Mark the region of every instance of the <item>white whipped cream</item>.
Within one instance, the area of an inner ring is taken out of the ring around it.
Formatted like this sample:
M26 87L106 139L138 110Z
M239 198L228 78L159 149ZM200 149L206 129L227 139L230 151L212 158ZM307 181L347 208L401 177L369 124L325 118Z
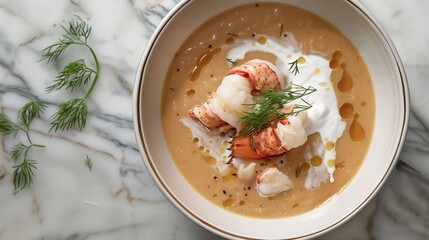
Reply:
M247 53L256 51L269 53L277 56L277 61L275 64L287 78L290 86L295 84L307 87L311 86L315 88L316 92L302 98L313 106L307 112L309 125L306 129L306 134L309 135L318 132L320 135L324 146L329 142L336 144L337 140L341 137L345 129L346 123L341 118L339 114L336 96L330 79L331 71L328 60L320 56L314 55L304 55L298 47L296 42L292 34L288 32L288 37L284 42L275 40L267 36L261 35L256 37L265 37L267 40L265 44L260 44L254 40L245 40L237 41L235 45L229 50L226 57L235 61L244 58ZM336 158L336 153L335 148L329 151L324 151L323 156L319 156L323 159L323 164L330 177L330 182L334 181L333 174L336 168L332 164L328 165L328 161ZM299 72L295 76L289 69L289 63L294 61L301 57L305 57L305 64L299 64ZM315 171L308 171L308 177L313 177Z

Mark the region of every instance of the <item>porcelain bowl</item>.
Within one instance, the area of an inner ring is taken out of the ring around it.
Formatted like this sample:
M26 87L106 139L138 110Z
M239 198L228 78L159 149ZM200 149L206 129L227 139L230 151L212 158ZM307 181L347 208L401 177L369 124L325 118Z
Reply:
M192 188L176 167L169 153L163 133L161 122L161 101L163 85L169 66L177 50L191 33L202 24L219 13L242 4L246 4L258 1L240 0L194 0L180 1L157 28L148 43L139 65L135 81L133 100L134 126L137 140L145 165L160 189L175 207L192 220L204 228L226 238L243 239L284 239L311 238L336 228L354 215L371 200L383 184L396 163L407 129L409 113L409 96L407 82L401 62L391 40L381 26L359 2L354 0L326 0L322 1L306 0L272 0L299 7L320 16L338 28L353 42L366 62L373 81L376 99L376 113L375 126L371 145L366 158L360 170L347 187L325 204L309 212L297 216L274 219L257 219L237 215L216 206L207 200Z

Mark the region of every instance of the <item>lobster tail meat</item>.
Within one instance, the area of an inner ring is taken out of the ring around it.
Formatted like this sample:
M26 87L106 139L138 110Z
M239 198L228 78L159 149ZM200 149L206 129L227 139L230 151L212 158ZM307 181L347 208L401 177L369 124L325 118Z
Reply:
M301 114L298 116L292 116L286 119L279 121L274 125L245 137L238 138L233 140L231 149L232 151L232 158L237 157L256 160L270 157L274 157L283 154L289 150L303 145L307 140L307 135L301 118L306 118L306 114Z
M212 111L210 103L212 101L213 97L209 97L205 102L200 105L198 105L189 110L189 116L193 118L197 118L202 124L209 128L218 128L228 124L224 121L217 115Z
M229 71L227 75L222 81L215 94L209 97L206 101L201 104L196 106L189 111L189 116L197 119L204 125L209 128L218 128L228 124L240 131L243 127L239 120L244 113L249 110L249 104L253 103L252 91L260 91L261 88L275 90L280 89L286 85L280 76L276 67L267 61L259 60L252 60L240 66L235 67Z
M232 68L227 75L238 74L249 79L250 84L252 89L258 91L263 88L264 89L278 90L284 88L286 84L284 82L281 78L281 76L278 72L277 68L268 61L260 60L252 60L242 65Z

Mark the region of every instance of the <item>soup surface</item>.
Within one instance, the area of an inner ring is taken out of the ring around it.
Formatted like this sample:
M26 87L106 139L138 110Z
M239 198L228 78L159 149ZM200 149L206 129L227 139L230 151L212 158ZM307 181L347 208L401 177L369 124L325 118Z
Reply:
M177 166L190 184L203 196L220 207L235 213L251 217L272 218L291 216L309 211L324 203L344 188L358 171L365 157L371 141L375 115L375 101L372 82L364 61L355 47L342 33L326 21L311 13L288 5L271 3L262 3L241 6L218 15L204 24L191 35L177 52L171 64L165 81L162 104L162 121L165 137L171 154ZM304 145L289 151L284 155L275 159L256 160L255 175L249 182L237 178L237 168L230 167L228 174L222 174L214 167L213 159L198 147L198 141L192 134L189 128L182 124L182 120L187 117L190 109L206 100L208 96L214 93L224 77L233 66L238 66L252 59L263 59L275 64L278 58L273 54L262 51L253 51L246 54L243 59L228 60L228 52L244 40L263 45L268 38L281 42L295 42L298 51L306 55L314 55L322 57L328 61L331 72L328 82L336 94L338 112L346 127L341 138L333 145L325 148L335 148L336 154L335 165L334 182L327 180L318 187L309 189L305 187L306 176L309 167L317 168L319 164L304 160L305 150L321 140L318 133L312 134ZM293 188L271 197L261 197L255 189L255 178L265 169L270 166L277 166L281 172L285 173L293 183Z

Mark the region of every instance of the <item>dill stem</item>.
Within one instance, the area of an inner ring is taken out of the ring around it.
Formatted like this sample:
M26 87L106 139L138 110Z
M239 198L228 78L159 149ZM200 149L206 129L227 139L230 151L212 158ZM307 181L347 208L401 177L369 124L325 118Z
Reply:
M45 146L44 145L36 144L31 144L31 146L41 148L45 148Z
M24 131L30 144L33 145L33 144L30 138L28 130L29 129L25 130Z
M96 67L96 71L94 79L88 91L85 95L84 98L85 100L89 97L93 90L95 86L97 81L98 81L99 73L100 68L98 59L94 51L89 45L85 44L84 44L90 51L93 57Z

